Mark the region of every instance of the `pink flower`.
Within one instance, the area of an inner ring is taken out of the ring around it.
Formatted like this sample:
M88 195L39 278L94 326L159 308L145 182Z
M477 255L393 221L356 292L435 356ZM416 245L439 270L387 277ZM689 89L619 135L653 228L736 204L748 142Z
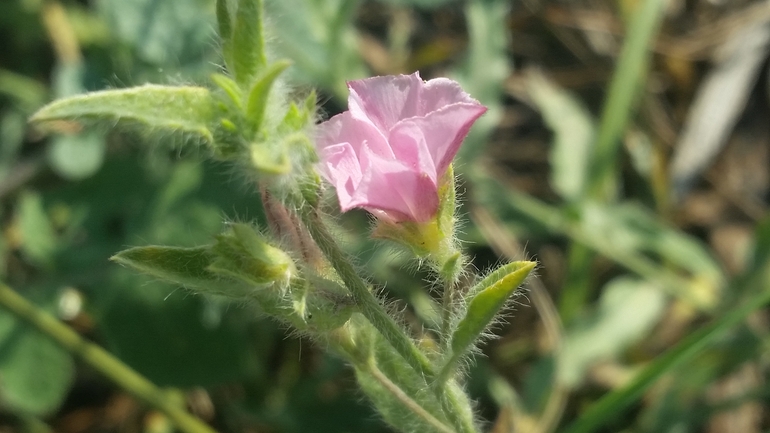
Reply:
M348 82L349 95L349 110L333 117L320 125L316 143L320 160L319 168L323 176L336 187L341 210L345 212L353 208L363 208L382 218L395 222L409 221L426 222L435 216L439 207L438 182L447 170L473 123L485 112L486 108L463 91L457 82L442 77L424 82L417 72L411 75L385 76Z

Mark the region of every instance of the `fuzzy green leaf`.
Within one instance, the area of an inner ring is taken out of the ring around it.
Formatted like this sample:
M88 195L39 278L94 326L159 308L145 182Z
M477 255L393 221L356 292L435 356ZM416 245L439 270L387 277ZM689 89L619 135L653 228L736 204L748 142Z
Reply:
M473 297L469 304L465 315L459 323L453 333L450 342L451 353L441 370L439 377L444 380L448 379L461 357L468 353L471 348L512 294L529 274L536 265L536 262L526 261L517 261L501 267L493 272L471 289L470 293Z
M267 104L270 90L278 76L290 65L290 61L280 60L270 65L264 73L254 84L250 91L248 100L247 111L247 117L256 132L262 125Z
M229 48L232 58L232 72L239 83L248 85L266 63L263 28L263 0L241 0L238 4L235 24L233 31L231 44Z
M58 100L47 105L32 116L31 121L42 124L59 121L90 122L113 124L117 121L121 123L135 124L150 132L156 129L196 137L209 144L213 141L211 131L207 128L213 119L212 100L209 90L201 87L145 85L126 89L100 91Z
M248 295L245 286L235 281L223 278L209 269L215 258L208 247L185 248L160 246L146 246L127 249L113 256L111 260L140 272L177 284L204 292L240 298Z

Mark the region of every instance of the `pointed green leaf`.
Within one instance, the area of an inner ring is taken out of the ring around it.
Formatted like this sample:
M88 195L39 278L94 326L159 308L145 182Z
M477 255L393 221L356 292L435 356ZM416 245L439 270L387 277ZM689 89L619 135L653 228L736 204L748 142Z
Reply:
M269 93L276 79L291 63L285 60L280 60L270 65L265 72L255 83L250 91L247 108L247 119L252 124L255 131L259 130L262 124L268 100Z
M233 29L231 52L233 73L239 83L248 84L266 64L263 28L263 0L241 0L238 4L235 25Z
M237 83L230 78L222 74L215 73L211 75L212 81L226 93L235 106L241 109L243 105L242 100L240 88L239 88Z
M451 354L441 370L438 378L445 380L449 378L461 357L468 353L472 346L492 321L494 317L513 293L529 274L536 265L536 262L526 261L517 261L501 267L493 272L471 289L470 293L473 297L468 306L465 316L458 324L451 337Z
M59 121L66 121L114 124L115 122L139 125L148 131L161 130L194 136L208 143L212 143L212 134L208 128L213 116L212 101L209 90L201 87L145 85L127 89L99 91L55 101L44 107L31 117L31 122L44 124Z
M223 278L208 269L215 258L208 247L185 248L160 246L145 246L132 248L123 251L110 258L115 262L146 274L174 283L193 289L208 293L219 294L231 297L243 297L248 295L249 289L235 281Z

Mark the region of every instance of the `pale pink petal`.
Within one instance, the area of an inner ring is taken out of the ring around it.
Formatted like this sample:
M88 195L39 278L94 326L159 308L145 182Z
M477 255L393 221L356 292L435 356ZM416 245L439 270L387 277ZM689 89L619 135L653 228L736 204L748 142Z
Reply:
M396 222L408 220L422 222L430 220L435 214L438 208L438 196L436 183L427 175L414 171L397 160L385 159L365 150L362 156L362 166L367 165L378 168L363 172L363 177L354 195L353 202L358 206L371 210L379 210L384 211L390 219Z
M390 136L416 135L416 131L421 131L439 177L446 171L475 120L487 111L486 107L478 104L457 103L430 113L424 117L413 118L404 120L394 127Z
M418 124L411 122L401 122L392 129L388 141L396 159L408 167L413 171L427 175L435 183L437 183L438 175L434 159L422 130Z
M426 222L435 217L439 206L437 186L438 180L446 171L473 122L487 110L461 89L458 83L448 79L435 79L424 83L416 72L411 75L379 77L349 82L349 110L320 125L317 140L317 146L320 159L319 169L324 177L336 187L340 205L343 211L358 207L366 209L378 217L396 222L405 221Z
M377 154L386 157L394 157L390 149L385 138L370 122L362 121L353 117L349 110L333 117L327 121L318 126L316 141L317 148L321 150L327 147L341 143L349 143L352 147L356 154L359 154L364 142L368 143L369 148Z
M424 83L421 95L421 103L420 101L421 111L420 116L424 116L432 112L453 104L460 103L465 103L479 105L479 103L464 91L457 82L447 78L435 78Z
M355 117L365 117L371 120L373 124L385 134L400 120L411 117L421 115L420 101L423 82L418 73L412 75L382 76L347 82L350 91L349 102L349 108Z
M361 182L363 176L359 162L355 152L349 143L340 143L328 146L320 150L319 155L322 162L319 165L320 172L326 180L335 186L341 208L343 212L351 209L357 205L353 203L353 196Z

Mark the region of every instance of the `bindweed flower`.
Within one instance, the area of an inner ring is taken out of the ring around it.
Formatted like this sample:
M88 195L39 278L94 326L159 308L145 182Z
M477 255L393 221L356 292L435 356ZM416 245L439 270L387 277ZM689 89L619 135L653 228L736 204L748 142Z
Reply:
M336 189L342 212L355 208L364 208L379 218L392 223L410 222L425 223L435 218L440 207L439 186L442 179L473 123L485 112L486 108L463 91L457 82L444 78L423 81L417 72L411 75L385 76L349 82L349 110L333 117L320 125L316 143L320 161L320 172Z

